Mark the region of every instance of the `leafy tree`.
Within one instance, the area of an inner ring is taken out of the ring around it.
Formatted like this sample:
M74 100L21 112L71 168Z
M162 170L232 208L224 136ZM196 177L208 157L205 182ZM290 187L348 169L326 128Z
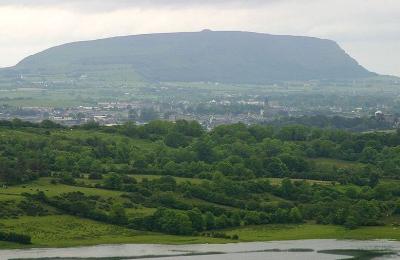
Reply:
M287 167L279 158L275 157L271 158L269 158L264 161L265 168L266 168L268 172L270 172L273 177L283 177L287 176L288 172L288 168Z
M236 212L232 213L230 220L233 227L234 226L240 226L241 224L241 217L239 212L235 211Z
M200 231L204 230L205 225L203 217L201 212L198 208L194 208L194 209L188 211L187 213L192 223L193 230L200 232Z
M376 187L379 183L379 174L375 172L371 172L369 175L369 181L368 185L372 188Z
M104 179L104 187L111 189L120 189L122 185L123 181L121 176L117 174L113 174Z
M199 140L198 142L194 144L194 150L197 154L198 159L201 161L208 162L208 163L214 161L215 157L214 158L214 154L211 144L203 140Z
M126 224L128 220L126 214L125 210L122 206L117 204L118 205L114 205L110 214L110 216L111 222L117 224L122 224L120 225Z
M244 223L247 225L256 225L261 223L260 214L258 212L254 211L247 211L244 217Z
M173 210L165 209L158 209L154 215L155 219L156 227L159 231L171 234L180 235L189 235L193 233L192 224L187 214L181 212L177 212Z
M227 227L231 225L230 224L228 217L224 214L222 214L222 215L216 218L216 228L218 228L222 229Z
M378 153L373 147L367 147L363 149L360 160L361 161L365 163L374 163L377 157Z
M205 226L207 230L210 230L215 228L216 227L216 223L215 216L210 212L206 212L204 219Z
M345 223L344 224L345 227L349 229L354 229L358 227L359 225L359 224L356 217L352 215L349 215L346 219Z
M296 223L299 223L303 221L303 217L299 209L300 208L295 207L291 209L289 213L289 217L291 220L292 221Z
M285 178L284 180L283 178L280 189L283 197L288 198L293 198L295 196L294 191L295 193L295 188L290 179L289 178Z
M186 137L182 134L178 132L173 132L175 131L171 132L165 137L164 141L166 145L175 148L182 147L187 145Z
M298 125L296 126L286 126L281 128L278 134L278 137L283 140L298 141L305 141L307 138L308 130L307 128L303 126Z
M200 124L196 121L191 121L189 122L185 120L177 120L175 123L175 130L185 136L196 137L200 137L204 132Z

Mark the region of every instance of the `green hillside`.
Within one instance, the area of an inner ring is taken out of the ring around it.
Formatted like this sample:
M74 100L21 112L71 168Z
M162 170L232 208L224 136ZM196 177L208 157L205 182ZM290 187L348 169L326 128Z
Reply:
M400 202L399 160L400 132L354 133L337 130L324 130L300 126L287 126L280 128L263 126L225 125L205 133L197 122L179 121L175 123L157 121L141 126L130 124L111 127L101 127L95 124L66 128L47 121L37 124L16 120L0 122L0 235L0 247L85 245L104 243L192 243L314 238L355 238L359 239L386 238L400 239L396 228L399 224Z

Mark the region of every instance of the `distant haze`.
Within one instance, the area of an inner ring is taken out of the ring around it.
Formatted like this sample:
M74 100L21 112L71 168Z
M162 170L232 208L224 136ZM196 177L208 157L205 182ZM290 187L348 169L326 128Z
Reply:
M216 30L242 30L276 34L313 36L335 40L353 57L369 70L384 74L400 75L400 0L281 0L249 0L245 1L229 0L169 0L101 0L1 0L0 5L0 66L12 66L27 56L55 45L80 40L87 40L112 36L145 33L185 31L199 31L205 28Z

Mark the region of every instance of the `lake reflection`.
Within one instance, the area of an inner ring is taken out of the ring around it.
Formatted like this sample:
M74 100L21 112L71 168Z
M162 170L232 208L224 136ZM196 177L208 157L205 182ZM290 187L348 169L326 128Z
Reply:
M9 259L24 258L28 259L43 258L95 258L118 257L122 259L140 259L140 258L165 260L178 259L183 260L187 259L192 260L212 260L217 259L226 260L252 259L256 260L273 259L279 260L284 259L308 260L315 259L327 260L334 259L347 259L352 258L348 256L328 254L317 252L321 250L349 249L378 250L395 251L395 255L378 257L381 259L400 259L400 242L385 240L362 241L348 240L297 240L295 241L257 242L247 243L220 244L176 245L135 244L117 245L103 245L87 247L48 249L1 250L0 251L0 259Z

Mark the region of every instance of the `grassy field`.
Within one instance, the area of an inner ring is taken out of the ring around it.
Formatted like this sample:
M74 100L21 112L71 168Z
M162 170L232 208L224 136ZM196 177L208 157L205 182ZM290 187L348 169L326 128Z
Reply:
M54 216L36 217L22 217L18 219L14 219L0 220L0 229L8 231L12 231L31 235L33 244L28 246L24 246L12 243L0 242L0 248L45 247L66 247L105 244L136 243L173 244L219 243L231 243L236 241L231 240L210 238L199 236L177 236L146 232L137 231L125 228L67 215L52 215ZM287 240L312 239L355 239L359 240L376 239L391 239L400 240L400 229L391 226L373 227L364 227L353 230L349 230L342 227L329 225L304 224L298 225L283 225L274 225L252 226L226 230L224 232L231 235L236 234L240 236L238 242L266 241Z
M291 178L292 181L305 181L310 184L315 184L313 183L324 185L332 185L333 182L329 181L310 180L304 179L295 179ZM283 179L281 178L265 178L269 180L272 185L280 185Z
M348 161L340 160L336 159L324 158L318 158L314 159L310 159L310 161L314 162L317 166L325 166L341 168L358 168L362 166L363 166L363 164L358 162Z
M39 180L23 185L19 185L6 188L0 188L0 197L5 196L17 196L24 192L29 193L35 193L39 191L43 191L46 195L51 197L59 195L63 193L74 192L79 191L84 193L87 195L97 195L105 197L118 198L124 193L119 191L114 191L102 189L89 188L73 186L61 184L51 184L51 178L40 178Z
M205 180L193 178L175 177L173 177L176 181L178 183L191 182L189 183L196 184L200 184ZM136 174L132 175L128 175L135 178L136 180L141 181L144 179L145 179L151 180L158 179L163 176L161 175L147 175L139 174Z
M0 201L4 201L11 200L17 201L22 200L23 196L20 194L25 193L35 193L39 191L43 191L47 196L52 197L57 196L63 193L75 192L79 191L87 195L95 195L100 196L104 198L111 198L117 203L121 204L127 201L126 199L121 197L124 192L108 190L104 189L92 188L73 186L61 184L51 184L52 178L42 178L38 180L28 184L9 187L7 188L0 188ZM126 212L129 217L138 216L148 215L153 213L157 209L153 208L148 208L141 206L138 208L127 209Z
M137 231L113 225L106 224L94 221L66 215L51 215L53 216L35 217L22 217L18 219L12 219L0 220L0 230L17 232L31 235L32 239L32 245L26 246L10 243L0 242L0 248L42 247L66 247L105 244L136 243L178 244L207 243L225 243L232 240L217 239L204 237L177 236L146 232Z
M388 226L362 227L352 230L347 229L341 226L309 224L301 224L299 225L269 225L244 227L227 231L226 234L237 234L242 242L261 241L288 240L311 239L354 239L358 240L379 239L391 239L400 240L400 229L396 227Z

